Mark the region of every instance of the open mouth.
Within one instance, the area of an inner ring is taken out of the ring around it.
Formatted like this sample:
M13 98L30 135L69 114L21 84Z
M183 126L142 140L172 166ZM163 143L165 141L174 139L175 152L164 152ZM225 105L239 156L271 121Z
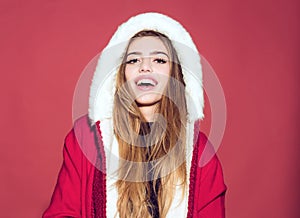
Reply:
M157 79L156 81L153 77L147 76L141 76L135 79L135 84L139 87L137 88L144 89L150 89L154 87L158 84Z
M157 84L154 80L150 79L140 79L142 80L138 80L136 84L138 85L136 86L153 86L153 87L157 85Z

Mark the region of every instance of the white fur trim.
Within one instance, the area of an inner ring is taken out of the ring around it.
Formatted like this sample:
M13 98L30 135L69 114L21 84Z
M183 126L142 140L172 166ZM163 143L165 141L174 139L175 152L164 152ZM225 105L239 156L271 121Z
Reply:
M194 43L190 35L181 24L169 17L158 13L144 13L131 18L127 22L122 24L117 30L106 47L102 52L98 61L91 87L89 102L89 116L93 124L99 120L101 121L112 117L113 99L115 88L115 77L128 41L135 33L145 29L158 31L168 36L176 50L183 69L184 80L186 84L186 92L189 120L193 121L204 118L203 111L204 101L202 83L202 69L200 61L200 56Z

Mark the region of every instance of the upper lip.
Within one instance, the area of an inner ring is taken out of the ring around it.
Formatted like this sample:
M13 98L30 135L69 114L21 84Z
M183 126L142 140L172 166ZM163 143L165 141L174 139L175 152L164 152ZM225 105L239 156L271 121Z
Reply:
M143 75L136 77L134 80L135 84L137 84L140 80L144 79L148 79L153 81L155 84L156 86L158 83L158 82L153 76L149 75Z

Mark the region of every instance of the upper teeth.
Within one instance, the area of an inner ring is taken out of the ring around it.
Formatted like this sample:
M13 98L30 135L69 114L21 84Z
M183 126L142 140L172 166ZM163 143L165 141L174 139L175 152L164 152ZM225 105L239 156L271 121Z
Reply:
M137 84L137 85L148 84L154 86L157 84L152 80L150 79L142 79L138 81Z

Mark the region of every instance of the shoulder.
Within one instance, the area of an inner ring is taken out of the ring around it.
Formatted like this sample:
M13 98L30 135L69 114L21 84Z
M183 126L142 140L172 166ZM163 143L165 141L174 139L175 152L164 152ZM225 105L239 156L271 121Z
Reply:
M210 183L210 182L215 184L215 185L221 189L225 190L226 188L224 181L222 167L219 159L217 155L217 149L215 149L213 145L208 138L205 133L201 132L199 132L198 141L198 152L197 165L200 172L201 170L201 181L207 180L211 180L206 182Z
M216 154L217 150L216 148L211 142L205 133L201 131L199 131L196 139L195 149L197 150L198 161L198 165L199 167L203 167L207 164L212 160L218 161L217 155Z
M204 132L199 132L198 141L197 139L197 144L195 147L197 150L197 156L196 161L198 172L200 177L200 181L207 183L213 183L215 187L219 187L217 188L221 190L226 190L226 187L224 182L222 166L216 152L218 152L217 151L212 144Z
M96 124L92 124L88 116L89 115L85 115L75 120L73 128L73 133L75 136L77 142L81 151L84 155L86 159L88 159L90 163L95 164L97 159L98 150L102 145L102 139L100 135L100 129L97 128Z
M94 160L95 152L96 154L97 144L95 126L90 125L89 117L86 115L83 116L74 121L73 127L69 132L65 138L64 149L64 153L67 153L73 157L78 157L83 155L89 159L90 161Z
M225 184L224 180L222 167L218 157L217 156L216 151L208 138L203 132L199 132L197 143L195 147L198 149L197 154L197 167L195 192L196 192L195 196L196 208L200 210L210 204L217 199L223 200L227 187ZM221 210L225 205L220 205Z
M82 137L88 132L90 132L90 128L91 129L88 124L88 118L85 114L85 116L83 116L74 121L73 127L72 128L68 133L65 138L65 147L70 148L75 146L76 145L80 144Z

